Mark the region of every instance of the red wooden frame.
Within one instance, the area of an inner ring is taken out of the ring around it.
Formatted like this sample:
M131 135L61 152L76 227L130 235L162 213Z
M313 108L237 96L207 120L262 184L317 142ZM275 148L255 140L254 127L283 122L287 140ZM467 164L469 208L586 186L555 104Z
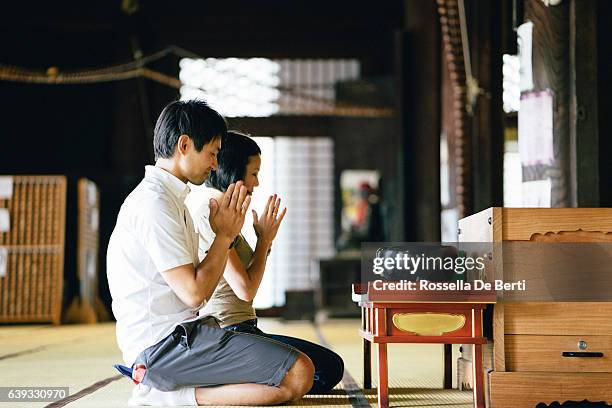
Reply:
M379 408L389 408L387 343L432 343L448 345L453 344L472 344L473 351L474 407L485 408L484 389L484 376L482 362L482 345L488 341L483 337L482 312L487 304L495 302L495 292L468 293L461 296L461 300L453 301L448 298L440 298L438 293L429 298L421 293L417 293L414 300L408 295L401 300L388 300L393 297L373 290L370 298L362 285L353 285L353 293L361 296L358 303L361 308L362 320L359 332L364 342L364 388L371 388L371 343L377 343L378 373L377 371ZM421 336L397 329L392 320L396 313L414 313L433 312L465 315L465 323L460 329L437 336ZM445 351L445 388L450 388L451 380L449 354L447 345Z

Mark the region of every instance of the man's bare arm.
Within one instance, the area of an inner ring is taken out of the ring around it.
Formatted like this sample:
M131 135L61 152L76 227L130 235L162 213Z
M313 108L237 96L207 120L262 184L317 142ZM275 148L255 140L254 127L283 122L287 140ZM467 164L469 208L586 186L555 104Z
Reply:
M184 265L162 272L162 276L181 301L190 307L196 308L203 304L203 300L208 300L214 291L224 271L228 256L228 250L232 240L231 238L217 235L206 256L195 269L192 263Z

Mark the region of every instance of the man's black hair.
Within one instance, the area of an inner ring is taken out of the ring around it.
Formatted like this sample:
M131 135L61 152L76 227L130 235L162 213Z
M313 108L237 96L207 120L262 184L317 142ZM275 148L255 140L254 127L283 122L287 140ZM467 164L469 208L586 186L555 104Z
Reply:
M228 131L222 139L221 149L217 157L218 164L217 170L212 171L205 183L206 186L225 192L231 183L234 183L240 180L244 180L247 165L250 157L261 154L261 150L255 141L247 135L234 131Z
M208 144L217 137L223 137L227 131L227 125L225 120L219 113L214 110L203 100L191 100L187 101L176 101L169 104L162 111L157 121L154 131L154 147L155 159L164 158L169 158L173 156L180 135L187 134L193 141L197 152L201 151L204 145Z

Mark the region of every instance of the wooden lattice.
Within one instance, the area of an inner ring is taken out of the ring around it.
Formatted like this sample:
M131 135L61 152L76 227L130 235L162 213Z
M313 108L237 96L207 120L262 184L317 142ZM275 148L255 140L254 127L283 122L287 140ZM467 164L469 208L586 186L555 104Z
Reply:
M93 181L83 178L78 181L77 189L78 209L77 260L78 276L80 289L78 302L72 305L67 314L75 321L82 323L93 323L109 319L99 296L98 281L99 224L100 196L99 189Z
M12 195L8 198L0 199L0 208L8 209L10 220L10 230L0 233L0 249L7 254L6 270L4 275L0 277L0 322L52 322L56 324L60 323L63 286L63 279L66 203L66 179L62 176L13 176L12 181Z

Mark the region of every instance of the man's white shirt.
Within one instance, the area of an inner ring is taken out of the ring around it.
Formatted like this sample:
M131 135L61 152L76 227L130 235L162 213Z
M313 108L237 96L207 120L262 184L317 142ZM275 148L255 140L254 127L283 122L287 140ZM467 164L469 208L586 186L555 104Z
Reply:
M197 311L202 307L190 308L179 299L162 277L161 272L190 263L195 267L199 264L198 247L198 235L195 230L192 219L184 203L190 188L179 179L159 167L146 166L144 179L128 196L121 207L115 228L110 239L107 255L107 276L112 297L112 310L117 321L116 330L117 341L126 364L131 366L140 352L158 342L172 332L178 323L198 318Z
M198 232L199 240L199 256L202 260L206 255L212 244L215 239L216 235L212 229L209 218L210 214L210 209L208 203L212 196L210 188L200 188L197 202L193 202L188 199L187 207L190 208L192 213L196 231Z

